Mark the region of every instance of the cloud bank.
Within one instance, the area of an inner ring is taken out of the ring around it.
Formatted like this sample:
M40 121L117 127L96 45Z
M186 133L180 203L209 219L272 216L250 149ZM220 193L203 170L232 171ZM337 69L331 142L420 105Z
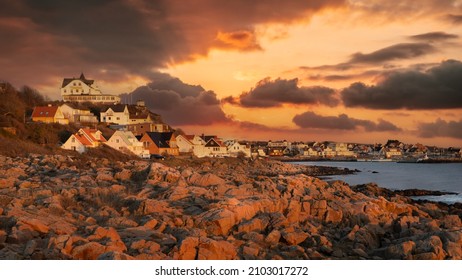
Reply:
M391 73L384 77L384 79L376 85L369 86L362 83L355 83L342 90L341 95L342 100L345 106L350 107L361 107L371 109L449 109L462 108L462 62L454 60L447 60L425 72L421 72L412 70Z
M132 92L121 96L122 101L132 100L133 102L137 100L144 100L148 108L154 112L161 114L164 121L174 126L189 125L209 125L219 123L229 123L231 121L222 110L220 103L216 95L213 91L208 91L200 86L185 84L179 79L163 73L155 73L151 75L151 82L146 85L139 87Z
M328 129L345 130L354 130L360 127L364 128L368 132L400 131L401 129L393 124L385 120L379 119L379 121L375 122L368 120L364 120L352 118L345 114L341 114L337 116L322 116L317 114L313 112L307 112L297 115L293 118L293 122L298 126L302 128Z
M440 119L438 119L434 122L419 123L418 128L418 136L426 138L443 137L447 137L459 139L462 139L462 120L458 121L447 121Z
M338 105L339 102L336 96L335 90L327 87L319 86L304 87L298 86L298 79L290 79L292 80L281 79L271 80L269 77L257 83L255 87L236 98L230 97L223 99L224 102L227 102L245 107L267 108L274 107L278 107L284 104L311 105L324 105L332 107Z

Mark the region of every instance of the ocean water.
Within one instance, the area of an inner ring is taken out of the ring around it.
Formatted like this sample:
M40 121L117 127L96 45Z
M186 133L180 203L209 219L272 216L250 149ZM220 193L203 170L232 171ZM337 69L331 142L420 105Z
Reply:
M364 184L373 182L382 187L394 190L401 189L410 189L415 188L420 189L444 191L457 193L457 195L429 196L419 198L449 203L462 202L462 163L441 163L435 164L383 162L317 162L296 162L293 164L341 167L341 168L356 169L362 171L352 175L345 175L331 176L324 178L327 180L341 180L351 185Z

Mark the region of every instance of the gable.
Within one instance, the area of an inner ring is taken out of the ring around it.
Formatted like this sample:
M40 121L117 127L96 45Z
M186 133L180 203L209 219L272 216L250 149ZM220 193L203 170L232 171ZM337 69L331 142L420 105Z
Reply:
M146 132L145 136L149 138L157 147L162 148L170 148L170 142L173 136L173 132Z
M215 139L211 139L206 143L205 147L221 147L221 146Z

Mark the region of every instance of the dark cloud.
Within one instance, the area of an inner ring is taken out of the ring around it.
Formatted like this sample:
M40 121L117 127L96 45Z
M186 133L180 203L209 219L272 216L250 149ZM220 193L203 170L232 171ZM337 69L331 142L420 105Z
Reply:
M433 16L455 10L458 0L420 0L417 6L415 0L400 0L398 4L396 1L373 0L355 0L353 1L349 1L349 5L351 9L357 12L361 12L366 16L368 20L386 21L388 22L396 20L407 21L418 18L429 16Z
M368 54L357 53L352 55L352 57L348 63L350 64L354 64L358 63L363 64L373 64L386 62L399 59L406 59L419 57L427 54L436 52L436 48L429 44L423 43L401 43L384 48L373 52Z
M413 71L414 70L390 73L377 85L369 86L362 83L355 83L348 87L342 90L341 95L344 105L348 107L361 107L373 109L443 109L462 108L462 62L454 60L443 61L439 66L431 68L425 72Z
M280 131L280 129L272 127L268 127L268 126L251 122L248 122L245 121L241 122L237 122L237 123L241 129L248 131L252 131L271 132Z
M462 120L458 121L446 121L438 118L435 122L429 123L420 123L418 126L418 133L420 137L430 138L437 137L449 137L453 138L462 139Z
M349 80L367 78L379 75L384 73L383 71L375 70L369 70L361 73L355 74L331 74L323 75L319 74L315 75L311 75L307 77L310 80L321 80L330 82L333 81L345 81Z
M255 33L255 26L268 23L289 23L300 20L305 20L321 9L344 5L345 0L312 1L298 0L281 2L274 0L267 1L263 0L252 1L202 0L189 4L181 0L158 0L154 1L134 0L90 0L72 1L50 0L4 0L1 5L0 14L0 52L5 59L0 59L0 77L13 82L26 82L31 81L35 84L43 81L50 76L60 77L82 71L87 72L109 71L119 73L119 78L125 78L128 74L145 76L154 69L162 68L172 63L187 61L206 55L213 48L223 48L247 51L261 49Z
M445 19L447 21L457 25L460 24L462 24L462 15L458 14L459 15L454 14L450 14L446 16Z
M430 32L428 33L421 34L410 36L409 37L410 39L420 41L431 41L429 42L438 41L443 41L448 40L455 39L459 38L459 36L455 34L451 34L443 32Z
M211 91L206 91L200 86L186 84L177 78L171 77L169 74L155 73L151 75L152 82L136 89L132 93L121 95L123 102L140 100L144 100L148 108L154 112L161 114L163 119L172 126L187 125L209 125L215 123L228 123L232 121L225 115L222 109L215 93Z
M299 67L300 70L309 71L345 71L362 65L373 66L382 64L381 66L387 69L397 67L394 65L390 65L389 62L405 59L417 58L438 51L435 47L427 43L402 43L389 46L375 51L371 53L365 54L359 52L351 55L351 57L348 61L333 65L324 65L312 67L304 66ZM337 77L332 77L341 79L344 75ZM374 69L369 71L375 71Z
M230 97L223 99L223 101L235 104L239 104L244 107L257 107L264 108L281 106L284 104L306 104L336 106L339 102L336 97L333 89L321 86L303 87L298 87L298 79L287 80L283 79L270 80L269 77L257 83L256 87L242 94L237 98Z
M341 114L337 116L322 116L317 114L313 112L306 112L301 114L297 115L293 118L293 122L298 126L302 128L332 129L345 130L353 130L359 127L363 127L365 130L370 132L375 131L400 131L401 129L389 122L385 120L380 119L378 123L368 120L364 120L352 118L345 114Z

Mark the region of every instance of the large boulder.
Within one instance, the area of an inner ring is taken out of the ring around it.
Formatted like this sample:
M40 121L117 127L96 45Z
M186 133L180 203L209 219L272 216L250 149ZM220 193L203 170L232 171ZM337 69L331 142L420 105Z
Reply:
M205 187L220 185L224 184L227 182L225 180L212 173L207 173L203 175L197 174L199 173L194 173L189 179L189 183L195 185Z
M232 260L237 258L237 251L233 244L227 241L217 241L207 238L201 239L199 241L198 251L197 255L199 260Z

